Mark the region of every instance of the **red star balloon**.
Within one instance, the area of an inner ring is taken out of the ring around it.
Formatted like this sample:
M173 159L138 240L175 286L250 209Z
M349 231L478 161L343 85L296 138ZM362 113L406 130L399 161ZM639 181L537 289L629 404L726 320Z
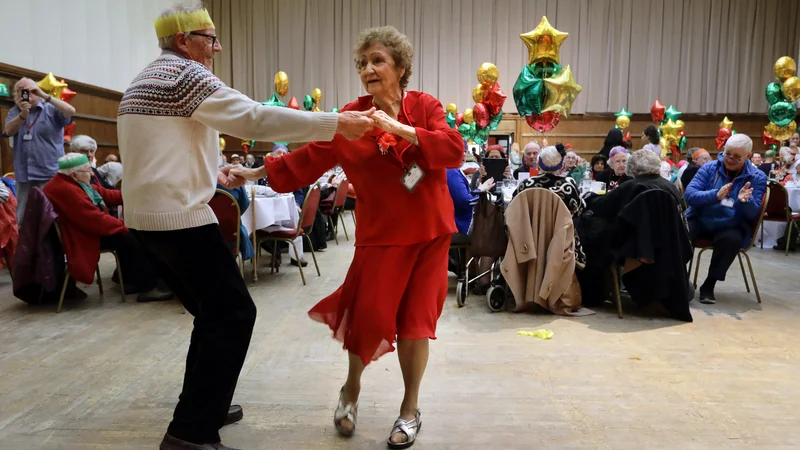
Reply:
M490 115L494 116L500 113L506 100L507 96L502 90L497 82L489 89L484 89L483 101Z
M65 127L64 128L64 136L63 140L66 142L71 142L73 132L74 132L75 127L75 123L73 120L73 122Z
M719 149L720 151L725 144L727 140L731 137L732 133L730 129L724 128L720 128L718 131L718 135L715 139L718 151Z
M288 103L287 107L297 110L299 110L299 104L295 96L293 96Z
M666 107L657 99L651 108L651 117L654 122L663 122L664 118Z
M60 99L65 102L70 103L77 93L73 91L67 87L65 87L61 93L61 95Z

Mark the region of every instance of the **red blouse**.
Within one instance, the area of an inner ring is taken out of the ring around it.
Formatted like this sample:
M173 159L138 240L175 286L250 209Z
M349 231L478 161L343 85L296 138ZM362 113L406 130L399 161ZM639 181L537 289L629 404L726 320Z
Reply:
M401 123L415 127L419 145L414 145L395 135L396 146L385 155L381 154L377 142L382 130L377 130L357 141L349 141L337 133L332 142L313 142L280 158L269 157L265 164L271 188L279 192L291 192L314 183L327 170L339 164L358 193L356 213L357 217L356 246L383 246L406 245L430 240L456 231L453 205L448 189L445 169L461 167L464 149L463 141L458 131L447 126L443 109L439 100L423 92L407 91L397 118ZM409 192L401 180L405 172L403 165L410 167L415 162L426 173L413 192ZM366 111L372 107L372 96L364 96L346 106L342 110Z

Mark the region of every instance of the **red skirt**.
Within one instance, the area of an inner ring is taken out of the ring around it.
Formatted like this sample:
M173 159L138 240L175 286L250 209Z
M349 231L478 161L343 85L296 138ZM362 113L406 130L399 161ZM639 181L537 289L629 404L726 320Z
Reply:
M435 339L436 323L441 314L448 289L448 254L451 238L450 234L425 242L402 246L357 247L344 283L338 290L315 305L308 314L314 320L328 325L333 332L334 338L342 342L345 349L361 358L365 365L386 353L393 351L395 339Z

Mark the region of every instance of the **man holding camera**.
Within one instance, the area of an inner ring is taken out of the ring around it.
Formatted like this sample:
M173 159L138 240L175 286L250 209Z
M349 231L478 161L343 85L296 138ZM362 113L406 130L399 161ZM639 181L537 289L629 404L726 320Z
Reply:
M35 82L28 78L22 78L14 86L14 100L16 104L9 112L5 122L5 133L13 139L13 153L14 173L17 186L17 205L16 212L18 223L21 228L29 190L34 187L43 187L55 174L58 168L58 158L64 155L63 128L71 123L75 109L69 104L43 92Z

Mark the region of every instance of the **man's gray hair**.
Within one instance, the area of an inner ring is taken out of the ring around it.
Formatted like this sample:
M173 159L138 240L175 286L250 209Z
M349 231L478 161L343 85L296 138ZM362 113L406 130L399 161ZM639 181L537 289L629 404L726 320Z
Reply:
M742 148L746 150L749 155L752 151L753 143L751 138L745 134L741 133L737 133L728 139L725 144L725 149L732 148Z
M630 176L636 177L646 175L660 175L661 160L655 153L647 149L642 149L634 152L629 156L626 165L626 173Z
M166 17L178 13L189 13L205 9L201 0L186 0L174 4L168 8L162 11L158 18ZM159 47L162 49L172 49L176 44L176 35L169 36L166 36L158 39Z
M70 176L73 173L85 170L91 167L89 163L65 169L59 169L58 173ZM81 153L70 152L63 156L58 159L59 162L63 161L67 161L78 158L84 158L87 156Z
M96 141L92 138L86 135L78 135L74 136L70 142L70 151L73 152L80 153L92 151L97 151L97 145Z
M530 141L530 142L526 144L525 149L524 147L523 152L527 150L530 147L535 147L540 150L541 150L541 146L536 142L534 141Z

